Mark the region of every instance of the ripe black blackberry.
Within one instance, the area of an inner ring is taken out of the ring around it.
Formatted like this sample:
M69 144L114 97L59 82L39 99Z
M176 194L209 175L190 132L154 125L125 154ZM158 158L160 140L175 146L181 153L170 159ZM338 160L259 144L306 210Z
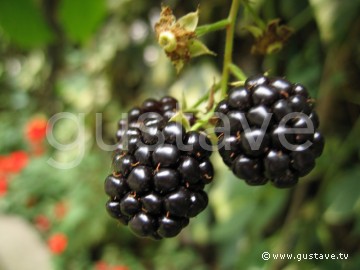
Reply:
M321 155L324 145L324 137L317 131L319 124L318 118L306 88L300 84L294 84L282 78L257 75L247 79L244 86L235 88L230 91L227 98L219 103L215 110L219 119L215 131L219 139L218 144L219 152L225 164L232 169L233 173L238 177L245 180L249 185L262 185L270 181L277 187L292 187L297 183L299 177L307 175L315 166L315 159ZM306 128L309 124L313 126L313 131L306 133L299 132L300 129ZM312 146L308 147L304 143L308 143ZM291 127L298 130L290 131Z
M170 115L175 113L177 102L174 98L164 97L159 101L151 99L145 101L141 107L130 110L127 121L119 120L119 148L114 152L113 161L113 173L106 178L104 186L105 191L110 198L106 205L107 210L111 216L129 227L136 235L158 239L176 236L189 223L189 219L196 216L205 209L208 203L208 196L203 190L205 185L212 181L214 173L213 167L209 159L211 152L211 143L205 134L193 131L187 132L181 124L176 122L168 122ZM147 119L142 118L142 113L148 113ZM208 149L204 148L205 143ZM128 124L129 128L125 129Z
M140 107L134 107L128 111L126 119L121 119L118 123L118 129L116 133L116 137L118 142L121 140L124 135L136 135L137 130L144 121L152 121L153 123L159 121L163 124L167 122L171 117L175 115L176 111L179 110L179 106L178 101L174 98L170 96L165 96L159 100L154 99L150 98L145 100ZM195 123L196 119L195 115L190 113L185 113L185 114L191 126Z

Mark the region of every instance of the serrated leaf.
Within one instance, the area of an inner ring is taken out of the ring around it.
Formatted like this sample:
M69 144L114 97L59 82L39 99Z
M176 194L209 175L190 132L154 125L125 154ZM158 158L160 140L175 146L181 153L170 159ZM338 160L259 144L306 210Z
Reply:
M95 30L106 13L106 1L90 0L61 0L59 8L59 19L68 37L74 42L83 42L87 40Z
M191 57L195 57L200 56L205 54L216 55L216 54L207 48L205 44L204 44L199 40L195 39L194 41L193 39L189 45L189 49Z
M19 46L26 48L45 45L53 40L53 34L51 31L39 9L35 6L34 1L24 0L8 1L4 0L0 2L0 26L11 40Z
M191 32L195 31L196 28L198 24L199 15L199 11L197 8L196 12L193 12L189 13L178 19L177 24L181 27L182 27L186 30Z

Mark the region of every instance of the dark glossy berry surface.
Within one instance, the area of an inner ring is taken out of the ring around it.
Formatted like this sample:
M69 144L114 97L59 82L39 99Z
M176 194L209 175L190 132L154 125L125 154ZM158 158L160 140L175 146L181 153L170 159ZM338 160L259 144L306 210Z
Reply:
M129 174L133 167L133 165L136 161L134 157L130 155L123 155L119 154L115 156L113 160L113 164L114 170L116 174L119 174L125 177Z
M164 216L165 217L160 218L159 221L159 227L157 231L157 232L160 236L168 238L173 237L179 234L183 227L183 223L182 219L174 218L172 218Z
M145 100L141 106L130 109L128 117L119 121L117 135L118 143L114 152L112 164L113 173L105 179L104 188L106 194L110 199L105 206L110 216L128 226L136 235L157 240L178 235L182 229L189 224L189 219L196 216L205 209L208 203L208 199L204 189L205 185L210 183L214 176L214 169L209 158L211 154L211 142L205 134L197 131L191 131L187 132L182 124L169 120L180 108L176 99L166 96L159 100L153 99ZM191 127L197 119L195 113L183 112Z
M245 180L248 182L250 182L254 185L258 184L259 185L265 184L267 181L264 180L262 174L262 170L261 161L256 159L249 158L245 156L239 155L234 161L232 167L233 171L236 176Z
M301 84L296 83L296 84L293 85L292 90L292 94L296 95L300 95L306 98L307 98L309 94L308 93L307 89Z
M275 78L271 80L270 85L282 96L286 98L290 95L291 95L292 85L291 83L284 79L280 78Z
M232 109L244 110L245 109L249 108L251 104L250 102L251 98L249 91L244 87L239 87L241 88L235 88L230 91L228 97L228 103Z
M159 110L160 108L160 104L157 100L149 98L150 99L147 99L143 102L141 107L143 112L155 112Z
M129 175L127 182L130 188L134 191L140 193L144 193L150 190L152 183L152 169L146 166L136 166Z
M122 223L122 224L127 225L130 218L122 213L121 214L120 206L120 202L116 201L112 201L110 199L106 204L106 209L110 216L116 219Z
M258 127L262 127L264 123L265 124L270 123L271 119L271 117L270 110L266 107L262 105L258 105L260 106L253 107L248 111L247 116L247 120L248 120L250 125L254 125Z
M219 141L219 152L223 159L226 165L231 166L233 161L236 157L242 150L241 143L241 136L222 136L222 137Z
M176 189L179 185L180 179L179 173L175 170L167 168L163 168L165 169L160 169L155 173L154 177L154 181L155 191L156 191L161 194L165 194Z
M205 209L208 204L208 197L206 193L202 191L198 191L200 192L193 192L190 196L190 204L188 212L188 217L194 217L196 216Z
M167 144L162 144L164 145L160 145L154 150L152 158L155 165L160 165L160 167L170 167L176 165L179 160L180 156L180 153L177 147L173 145Z
M294 186L300 177L307 175L315 167L315 159L321 155L324 147L324 138L318 130L319 120L314 108L313 100L309 96L307 89L301 84L291 82L282 77L271 77L259 74L248 78L243 87L236 87L230 90L227 98L218 103L215 112L219 112L215 129L215 133L218 138L218 149L224 163L231 168L235 175L250 185L261 185L266 183L270 180L275 187L284 188ZM220 112L226 113L226 117L221 116ZM245 95L248 100L244 105Z
M187 151L189 154L196 158L201 159L205 157L209 157L211 155L212 151L212 145L210 140L204 133L193 131L189 131L191 132L188 132L185 138L185 145L188 150Z
M142 113L142 110L140 108L136 107L134 108L129 111L128 112L128 121L131 122L136 121Z
M121 200L120 205L120 209L122 213L128 216L130 216L134 215L140 211L141 207L141 205L139 201L134 195L134 194L129 193Z
M272 178L280 176L284 174L289 167L290 163L290 159L289 156L280 151L278 151L270 150L264 160L265 172L268 177Z
M210 184L214 177L214 169L212 164L209 159L205 159L199 164L200 176L203 184Z
M225 100L221 101L220 101L217 106L216 105L215 111L217 114L217 115L221 116L221 114L226 115L229 111L230 110L228 102Z
M272 87L263 85L261 85L256 87L255 87L252 94L252 100L254 105L258 105L262 104L266 105L270 105L277 100L278 96L278 92L275 91Z
M259 75L254 75L250 77L245 81L245 85L247 89L251 90L255 87L259 85L266 85L269 81L267 77L261 74L257 74Z
M125 179L121 177L116 177L112 175L110 175L105 179L104 188L106 194L112 198L120 197L122 196L128 191L128 187Z
M174 98L170 96L165 96L161 98L160 101L163 105L170 105L168 104L172 105L173 109L174 107L175 109L178 104L178 101Z
M197 182L200 181L200 176L199 165L200 165L198 161L192 157L186 156L181 159L179 163L178 170L182 178L185 182L192 183L192 184Z
M145 196L141 198L141 202L143 207L143 209L146 213L153 214L158 215L156 214L161 214L163 205L162 197L159 195L155 193L150 193Z
M145 144L140 146L135 150L134 156L137 162L139 162L140 165L146 165L151 166L152 164L152 146L146 145Z
M268 134L263 131L264 130L258 129L254 129L252 130L243 132L241 135L241 145L244 152L250 156L252 156L256 157L261 155L265 153L269 148L270 144L270 140Z
M225 134L230 134L228 133L235 135L240 131L244 130L243 129L247 128L248 122L246 119L246 115L244 112L238 111L230 111L225 118L226 119L223 119L225 126L226 130Z
M293 187L298 181L298 176L289 170L287 170L283 175L276 177L273 179L271 181L273 185L279 188L286 188Z
M144 237L145 236L149 236L153 234L155 227L155 223L156 225L154 218L151 216L142 212L141 212L132 217L128 224L130 228L136 235Z
M190 207L190 192L185 189L186 188L180 188L180 189L172 193L165 197L164 204L165 202L165 209L172 215L180 217L184 217L187 216L189 205Z
M312 142L311 149L315 156L315 158L319 157L322 153L324 148L325 142L324 138L321 134L320 132L315 132Z
M179 143L177 144L183 143L183 142L186 132L184 128L180 123L174 122L168 122L164 128L163 131L164 138L166 143L173 144Z
M288 101L284 99L280 99L274 103L272 107L272 111L274 119L275 120L279 122L287 115L288 115L293 112L291 106L290 106Z
M296 170L297 171L299 176L304 176L310 172L315 166L315 155L311 149L306 147L298 146L291 154L292 160L291 164L292 168Z

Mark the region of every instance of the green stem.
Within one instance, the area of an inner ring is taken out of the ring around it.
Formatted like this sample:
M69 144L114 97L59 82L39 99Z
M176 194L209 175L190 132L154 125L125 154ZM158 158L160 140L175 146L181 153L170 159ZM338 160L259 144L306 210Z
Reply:
M206 124L208 124L209 120L213 117L214 113L214 108L212 109L202 117L200 121L198 121L192 126L190 130L193 131L199 130L198 129Z
M302 28L314 18L313 15L313 11L310 5L303 10L290 20L287 25L296 30L298 30Z
M221 97L224 98L226 97L229 77L229 67L232 62L233 42L234 38L235 24L238 11L239 10L240 0L233 0L232 3L229 14L228 18L229 24L227 25L226 32L225 48L224 57L223 68L221 84ZM244 3L247 1L243 1Z
M254 10L251 5L250 5L248 1L243 1L244 6L246 10L247 11L248 11L254 21L261 29L265 30L266 28L266 24L264 22L258 15Z
M204 25L197 27L195 32L197 37L199 37L208 33L224 29L229 25L229 21L228 19L224 19L213 23Z
M235 64L231 63L229 66L230 72L238 79L242 81L244 81L248 78L247 77L240 67L236 66Z
M207 101L209 97L210 91L208 91L198 100L197 101L197 102L188 109L191 110L192 110L200 106L203 102ZM220 85L217 83L211 87L214 89L214 93L215 93L220 89Z

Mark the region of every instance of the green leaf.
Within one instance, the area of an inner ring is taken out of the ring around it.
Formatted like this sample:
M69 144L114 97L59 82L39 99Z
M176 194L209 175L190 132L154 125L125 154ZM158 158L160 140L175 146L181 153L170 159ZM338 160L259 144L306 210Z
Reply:
M186 30L191 32L195 31L196 28L198 23L199 15L199 11L197 8L196 12L193 12L189 13L178 19L177 24L181 27L182 27Z
M37 6L30 0L15 0L17 1L0 0L0 27L10 39L13 42L17 45L24 48L28 48L45 45L52 41L54 36Z
M348 219L358 211L359 211L360 195L359 197L360 183L359 179L360 177L360 168L357 167L352 170L342 174L338 176L338 181L331 183L328 190L326 195L328 207L324 214L325 219L331 224L335 224Z
M171 117L169 121L174 121L180 123L184 126L185 130L190 130L190 124L188 120L185 115L184 115L182 111L178 111L173 117Z
M106 1L96 0L61 0L59 8L59 19L68 37L74 42L85 42L96 29L106 12L106 7L105 5Z
M194 39L194 41L193 39L189 45L189 48L191 56L191 57L195 57L200 56L205 54L216 55L216 54L207 48L205 44L203 44L200 40Z

